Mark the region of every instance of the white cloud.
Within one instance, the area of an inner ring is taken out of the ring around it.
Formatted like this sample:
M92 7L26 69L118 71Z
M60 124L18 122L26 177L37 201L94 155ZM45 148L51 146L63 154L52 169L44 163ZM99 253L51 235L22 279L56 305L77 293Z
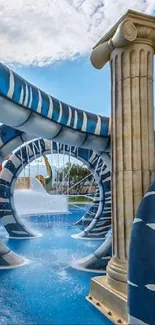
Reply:
M0 60L9 63L15 63L27 65L32 64L43 65L48 64L60 59L69 59L79 55L88 54L92 47L97 41L119 18L122 14L130 8L151 14L155 8L155 4L154 0L95 0L8 0L0 0Z

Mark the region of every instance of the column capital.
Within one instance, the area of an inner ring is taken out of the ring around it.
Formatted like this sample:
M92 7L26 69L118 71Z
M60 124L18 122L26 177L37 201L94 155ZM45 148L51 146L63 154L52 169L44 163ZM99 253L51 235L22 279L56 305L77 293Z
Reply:
M90 59L92 64L95 68L100 69L109 61L111 53L115 48L121 48L129 45L133 43L142 43L150 45L155 51L155 17L150 16L145 14L130 10L126 14L122 16L120 20L102 37L94 47Z

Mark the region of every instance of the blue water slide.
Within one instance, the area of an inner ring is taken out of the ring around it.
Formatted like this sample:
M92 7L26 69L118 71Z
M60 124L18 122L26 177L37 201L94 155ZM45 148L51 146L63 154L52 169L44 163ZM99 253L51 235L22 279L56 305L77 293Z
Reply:
M109 118L94 114L75 108L60 101L49 95L32 85L1 63L0 66L0 121L16 130L12 131L12 140L5 140L7 136L3 131L2 141L0 144L0 155L2 159L9 153L22 142L37 137L43 137L47 139L57 141L60 143L83 148L91 149L101 154L108 153L110 152L109 119ZM14 145L11 147L12 141L14 141ZM30 138L26 135L29 134ZM8 136L11 138L11 134ZM7 147L5 144L7 141Z
M61 143L94 150L102 152L106 151L109 152L110 148L109 125L109 118L105 117L72 107L71 105L66 104L51 96L31 84L22 78L10 69L1 63L0 64L0 121L5 124L29 134L33 135L36 137L41 137Z

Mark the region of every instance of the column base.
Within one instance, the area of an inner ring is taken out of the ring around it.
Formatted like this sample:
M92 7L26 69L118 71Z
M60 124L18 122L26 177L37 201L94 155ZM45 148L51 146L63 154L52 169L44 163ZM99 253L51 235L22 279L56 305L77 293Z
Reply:
M127 295L117 290L115 290L110 286L108 285L108 281L107 276L101 276L99 277L95 277L91 279L91 284L90 295L85 298L92 304L109 319L115 324L127 324Z
M127 262L125 259L124 261L120 260L116 257L112 257L107 266L107 271L108 285L113 288L114 292L116 289L116 291L121 292L126 295L127 293Z

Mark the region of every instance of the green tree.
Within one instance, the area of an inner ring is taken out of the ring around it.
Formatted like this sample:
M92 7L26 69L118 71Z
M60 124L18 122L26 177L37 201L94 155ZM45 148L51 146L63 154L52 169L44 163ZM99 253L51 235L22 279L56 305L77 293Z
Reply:
M59 180L60 178L63 182L63 175L68 175L65 180L65 185L67 180L68 182L68 186L66 187L70 188L74 186L74 191L72 188L71 191L72 193L75 192L78 194L80 194L81 193L83 188L87 183L88 181L91 183L93 179L93 175L89 173L91 172L90 171L86 166L82 166L74 163L72 164L67 163L64 167L63 171L62 169L59 175Z

